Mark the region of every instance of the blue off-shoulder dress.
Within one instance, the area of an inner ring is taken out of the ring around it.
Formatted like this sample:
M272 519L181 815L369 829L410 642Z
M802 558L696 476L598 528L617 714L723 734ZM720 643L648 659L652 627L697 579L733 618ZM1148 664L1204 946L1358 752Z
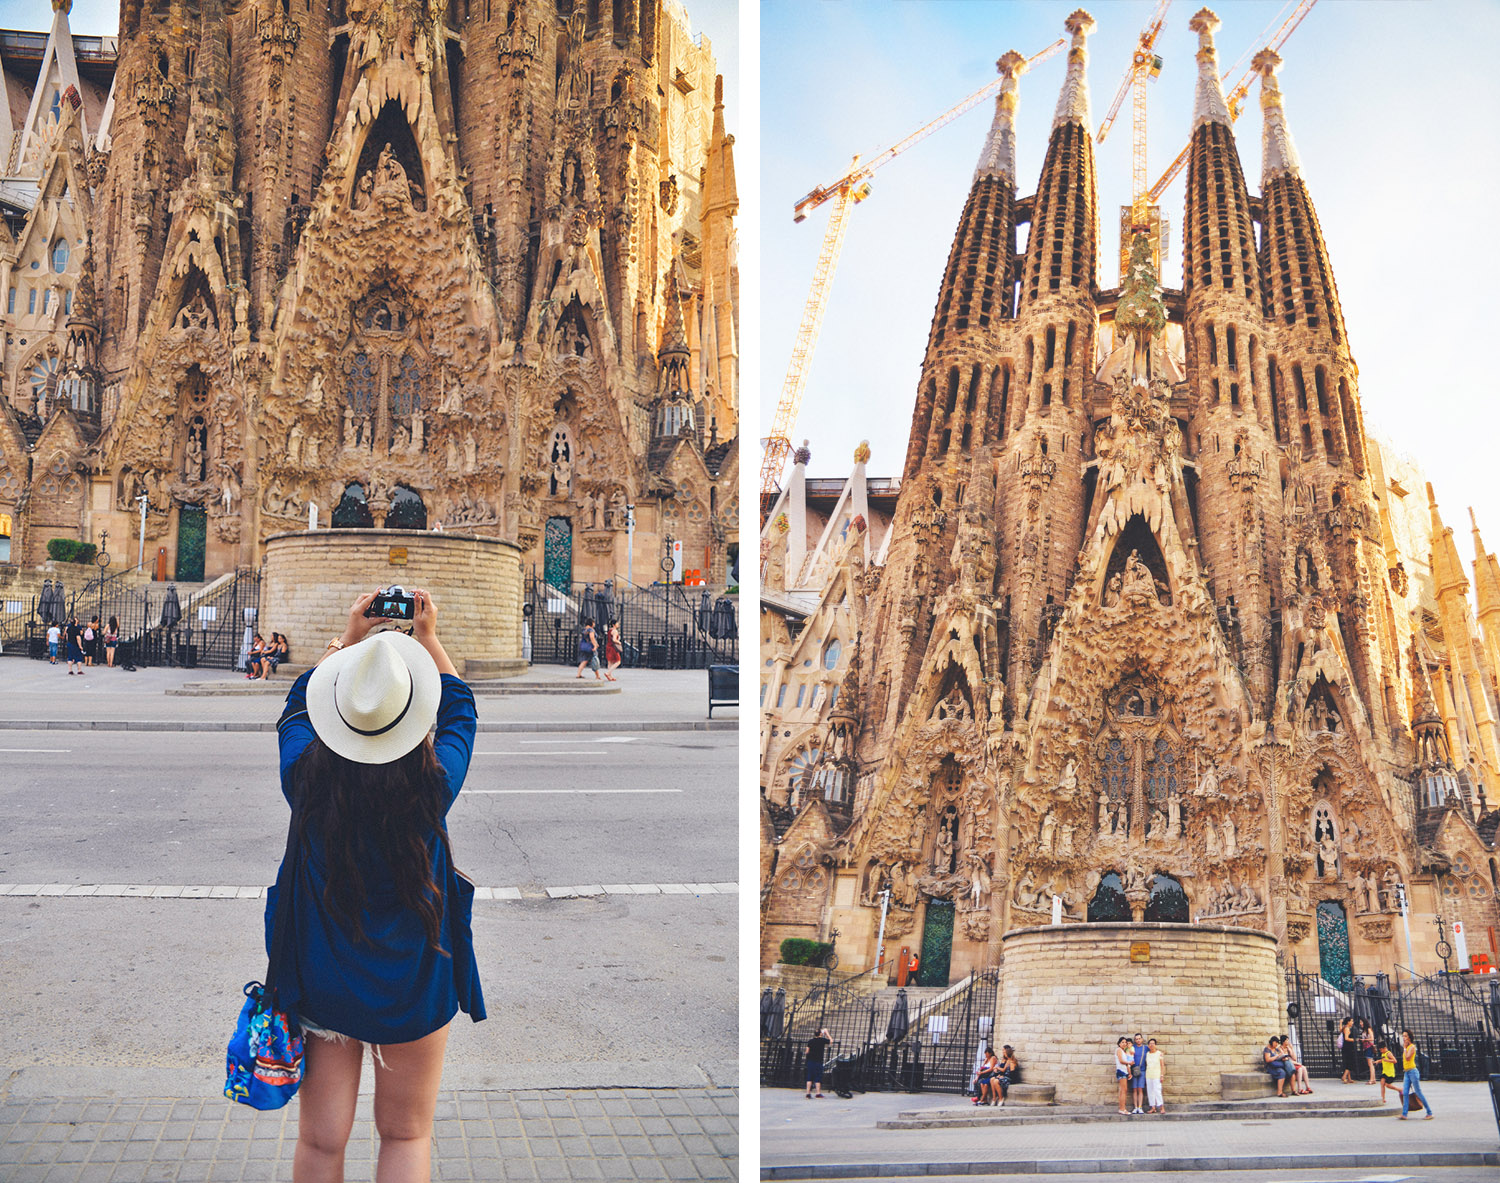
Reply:
M367 894L361 921L366 940L358 942L346 934L322 902L328 873L320 843L311 834L304 848L306 862L296 878L292 912L294 928L292 965L281 971L277 993L281 1007L315 1026L375 1044L405 1043L442 1028L461 1009L477 1022L486 1017L471 933L473 885L455 872L434 834L432 874L443 894L440 936L443 954L432 948L420 918L400 904L384 860L366 849L358 855ZM435 753L445 775L444 817L459 794L470 764L477 722L473 693L461 679L444 673L436 724ZM293 802L293 767L315 736L306 708L307 671L294 682L278 725L281 789L289 804ZM284 859L264 910L268 953L277 897L289 879L291 870Z

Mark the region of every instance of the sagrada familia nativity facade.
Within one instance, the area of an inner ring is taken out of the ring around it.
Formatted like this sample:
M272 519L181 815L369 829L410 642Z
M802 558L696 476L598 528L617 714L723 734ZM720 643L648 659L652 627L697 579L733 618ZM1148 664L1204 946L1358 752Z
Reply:
M123 0L118 39L73 37L67 0L54 0L50 34L0 34L7 102L1 104L0 293L4 322L0 411L0 563L39 564L51 538L102 541L134 561L141 542L180 580L201 579L259 563L264 538L308 524L448 529L510 540L556 584L629 572L644 584L660 576L661 543L676 538L686 567L722 585L737 541L738 289L735 170L711 45L692 35L680 4L643 0Z
M1185 204L1183 289L1161 288L1147 237L1136 239L1119 289L1103 290L1086 67L1087 13L1070 17L1071 53L1035 195L1021 195L1014 153L1020 55L1001 58L1002 89L938 292L897 496L866 479L864 447L847 482L808 482L805 451L762 533L762 960L769 966L785 937L838 938L843 965L872 965L882 923L886 955L921 950L924 986L999 963L1002 933L1063 919L1203 922L1271 933L1285 958L1337 982L1410 964L1399 909L1407 897L1418 973L1437 970L1432 921L1464 922L1469 955L1495 955L1500 776L1500 566L1474 532L1475 613L1455 539L1420 473L1367 436L1331 263L1287 123L1272 51L1257 57L1265 159L1258 196L1244 179L1211 37L1219 20L1205 9L1192 20L1201 47Z

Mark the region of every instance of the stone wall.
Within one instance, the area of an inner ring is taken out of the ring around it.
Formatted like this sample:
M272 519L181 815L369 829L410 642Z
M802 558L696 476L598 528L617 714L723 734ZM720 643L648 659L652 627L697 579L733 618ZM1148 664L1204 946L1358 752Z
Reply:
M1219 926L1121 923L1051 926L1011 931L1003 936L1004 968L996 1025L997 1039L1015 1046L1029 1082L1055 1084L1058 1103L1106 1104L1117 1100L1112 1051L1119 1035L1137 1032L1156 1037L1165 1056L1164 1098L1169 1105L1220 1098L1220 1073L1254 1071L1267 1036L1284 1028L1275 939L1266 933ZM1149 945L1149 962L1131 961L1132 943Z
M466 678L508 676L523 672L520 551L512 543L467 535L367 529L341 529L278 534L268 539L258 629L267 636L272 629L288 635L294 665L316 661L328 639L342 633L349 608L358 595L382 585L424 589L432 594L439 611L439 636L455 665ZM404 550L405 564L391 561Z

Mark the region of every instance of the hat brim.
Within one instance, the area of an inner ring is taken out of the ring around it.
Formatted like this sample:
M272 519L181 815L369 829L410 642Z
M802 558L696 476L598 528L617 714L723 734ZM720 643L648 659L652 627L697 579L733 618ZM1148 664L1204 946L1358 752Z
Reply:
M309 719L317 735L330 750L352 762L375 765L389 763L404 756L420 744L435 723L442 690L441 677L434 660L420 642L398 631L375 632L356 645L348 646L325 657L314 670L308 682L306 700ZM412 676L412 700L403 718L388 731L371 737L352 730L339 715L333 693L340 672L353 660L361 644L380 643L391 645Z

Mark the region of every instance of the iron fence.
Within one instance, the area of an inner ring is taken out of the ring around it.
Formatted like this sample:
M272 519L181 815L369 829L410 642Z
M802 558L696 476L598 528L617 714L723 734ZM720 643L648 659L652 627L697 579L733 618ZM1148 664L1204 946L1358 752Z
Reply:
M1339 1077L1344 1071L1335 1038L1345 1017L1361 1018L1375 1030L1377 1045L1386 1042L1401 1061L1401 1030L1410 1030L1419 1048L1419 1067L1425 1079L1477 1081L1500 1069L1500 984L1493 975L1475 976L1444 971L1429 977L1411 976L1394 985L1385 974L1355 977L1348 991L1337 989L1316 974L1299 972L1295 967L1286 973L1288 1003L1296 1017L1288 1019L1310 1076Z
M840 1091L931 1091L966 1094L977 1069L980 1051L992 1038L1000 975L996 969L978 970L948 991L910 1007L904 990L895 996L860 994L856 988L866 972L840 979L832 977L780 1011L763 1016L760 1064L763 1087L804 1087L807 1043L821 1027L828 1029L832 1044L825 1054L825 1086Z
M640 587L629 583L618 589L612 584L552 584L532 571L525 581L524 613L529 633L530 659L533 663L573 665L579 661L578 644L584 617L593 620L602 646L605 623L619 621L624 665L666 669L697 669L738 662L738 625L733 601L676 585Z
M180 597L173 586L132 586L124 579L128 572L88 580L70 592L64 579L57 579L49 608L46 592L27 598L21 612L7 612L2 619L7 650L13 641L23 644L26 655L39 661L48 658L47 631L53 619L64 624L72 617L84 622L97 615L102 627L115 618L120 631L115 664L124 667L175 666L241 669L245 646L258 614L260 572L245 570L195 596ZM163 614L171 598L177 598L181 615L174 625ZM103 665L106 659L101 639L96 662Z

